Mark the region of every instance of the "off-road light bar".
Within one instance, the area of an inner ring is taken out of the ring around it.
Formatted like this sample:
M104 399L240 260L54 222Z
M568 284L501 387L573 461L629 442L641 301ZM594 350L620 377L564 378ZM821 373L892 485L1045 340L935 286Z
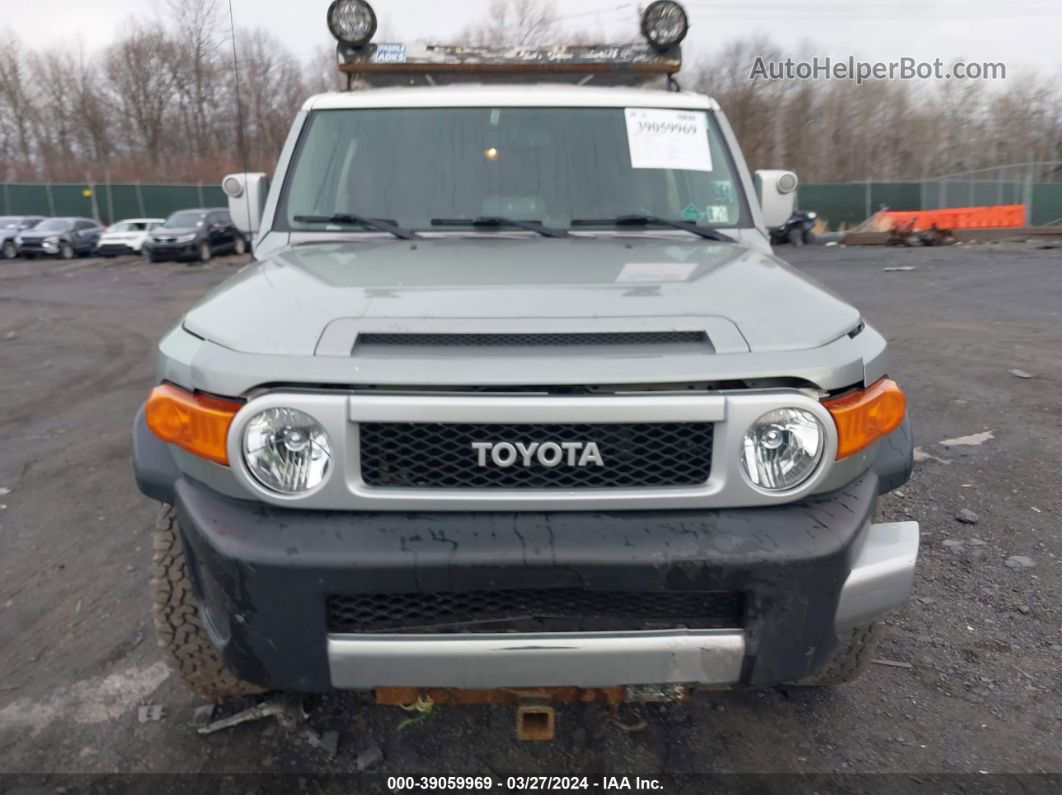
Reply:
M641 85L659 78L672 78L681 68L682 62L679 44L688 32L688 18L682 6L673 0L657 0L649 5L641 19L644 42L616 44L556 45L536 47L478 46L414 43L408 44L370 42L377 26L375 14L365 0L333 0L328 11L328 27L337 40L338 70L347 76L348 88L357 80L373 87L470 81L532 82L549 81L583 83L593 80L595 85Z
M369 43L377 29L377 20L374 10L365 0L333 0L327 11L327 24L332 35L340 42L355 48L363 47Z
M641 32L650 45L659 52L663 52L679 44L687 35L689 28L688 17L682 5L672 0L656 0L647 7L642 15Z

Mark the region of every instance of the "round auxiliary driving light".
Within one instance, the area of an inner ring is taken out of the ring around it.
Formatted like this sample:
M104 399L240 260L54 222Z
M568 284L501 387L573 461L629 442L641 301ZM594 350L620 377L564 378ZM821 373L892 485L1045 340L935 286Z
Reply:
M243 459L252 476L264 487L278 494L295 495L311 491L324 482L331 468L333 454L328 437L323 427L307 413L292 408L277 407L265 410L253 416L246 424L243 435L242 449Z
M327 22L329 30L337 40L353 47L365 46L371 39L377 30L377 19L372 7L363 0L333 0L327 11Z
M673 0L657 0L648 6L642 16L641 29L643 35L651 46L658 51L664 51L680 43L685 37L689 28L688 17L683 7Z
M785 491L795 488L808 479L816 469L822 457L825 444L825 434L823 426L811 412L797 408L784 408L770 411L754 422L743 437L742 462L746 473L754 485L769 491Z

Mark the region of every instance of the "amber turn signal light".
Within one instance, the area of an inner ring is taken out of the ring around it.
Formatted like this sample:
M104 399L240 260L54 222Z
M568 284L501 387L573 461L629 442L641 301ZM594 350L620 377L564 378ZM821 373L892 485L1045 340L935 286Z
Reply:
M149 429L163 441L176 445L198 456L223 465L228 465L227 446L227 433L232 421L242 404L211 397L196 395L172 385L165 384L153 388L145 406L145 418Z
M899 386L892 379L882 378L868 388L822 403L834 419L838 434L838 446L836 458L841 459L862 451L879 439L895 430L903 423L906 409L906 398Z

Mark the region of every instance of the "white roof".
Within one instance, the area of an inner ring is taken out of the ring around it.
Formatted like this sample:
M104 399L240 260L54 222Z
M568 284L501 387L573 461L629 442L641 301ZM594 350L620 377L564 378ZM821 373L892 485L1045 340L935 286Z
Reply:
M644 88L577 86L550 83L525 85L477 84L463 84L422 87L383 88L321 94L309 98L303 106L304 111L323 109L364 108L479 107L647 107L719 110L718 104L706 95L690 92L676 92Z

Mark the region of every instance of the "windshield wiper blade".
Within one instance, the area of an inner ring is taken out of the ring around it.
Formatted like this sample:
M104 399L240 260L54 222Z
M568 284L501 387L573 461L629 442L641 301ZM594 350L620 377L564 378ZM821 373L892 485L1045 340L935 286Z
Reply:
M436 218L431 220L432 226L462 226L485 227L513 227L535 232L543 236L553 238L569 237L567 230L544 226L541 222L517 220L505 217L491 216L484 216L471 219L458 219Z
M734 242L731 237L717 230L691 222L667 219L662 217L643 214L628 214L609 219L573 219L572 226L604 226L608 225L623 226L665 226L689 232L705 238L722 242Z
M297 223L328 223L340 225L358 225L389 233L400 239L409 240L417 237L415 232L400 227L390 220L374 218L348 213L339 213L328 216L298 215L292 219Z

